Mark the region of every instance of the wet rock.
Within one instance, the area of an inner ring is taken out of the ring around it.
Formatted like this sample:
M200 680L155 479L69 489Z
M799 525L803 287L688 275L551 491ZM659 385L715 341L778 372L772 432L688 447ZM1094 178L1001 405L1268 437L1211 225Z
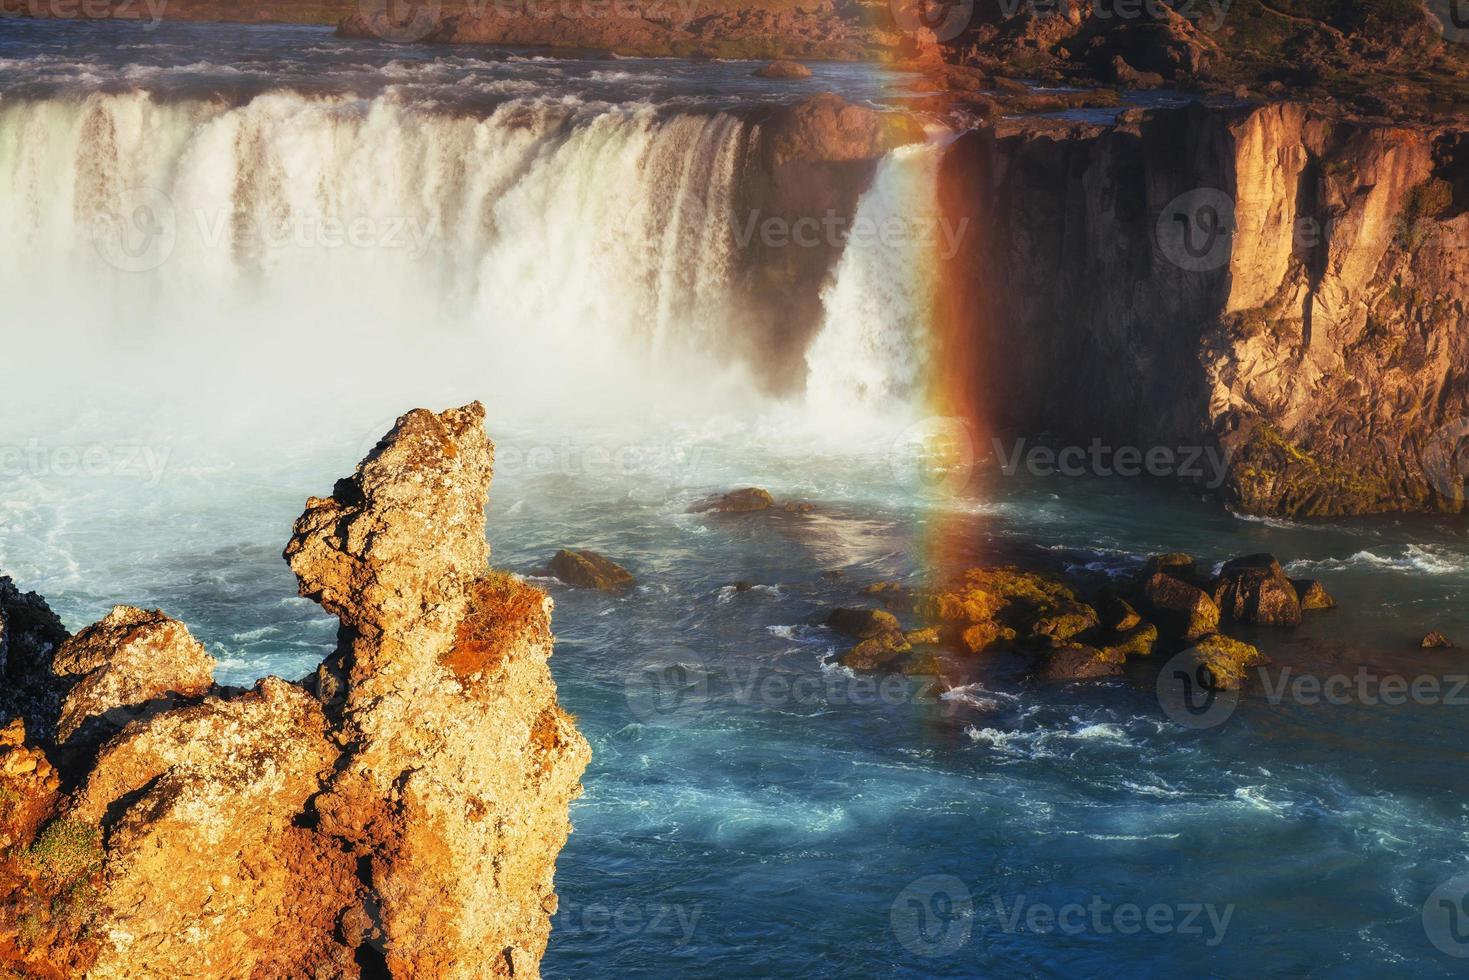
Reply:
M1101 650L1085 644L1069 643L1055 649L1044 659L1039 675L1047 681L1067 681L1093 679L1119 675L1122 671L1124 656L1110 650Z
M839 658L839 662L853 670L868 671L875 671L887 669L895 664L900 657L911 651L912 647L900 631L887 631L863 640Z
M812 74L811 70L804 65L797 62L786 60L776 60L756 70L753 74L756 77L767 79L789 80L809 78Z
M1191 555L1179 552L1151 556L1146 562L1140 576L1141 581L1145 583L1155 575L1161 572L1188 584L1199 584L1196 559Z
M1236 690L1242 685L1250 668L1270 663L1268 658L1252 645L1218 634L1211 634L1200 639L1184 653L1193 665L1194 675L1206 686L1214 690Z
M1257 554L1234 559L1225 564L1213 589L1213 598L1222 613L1234 621L1254 625L1295 626L1300 624L1302 616L1301 603L1294 586L1273 556L1266 554Z
M1108 595L1098 604L1098 613L1104 626L1116 632L1121 633L1129 632L1142 624L1142 618L1129 602L1114 595Z
M1427 649L1445 649L1455 647L1455 644L1442 632L1436 630L1428 633L1420 640L1419 644L1420 648Z
M888 581L881 581L867 586L863 588L861 594L880 601L887 609L904 612L913 612L915 598L910 591L899 583Z
M1150 656L1158 639L1158 630L1152 623L1140 622L1132 630L1118 631L1121 635L1118 640L1103 647L1104 652L1121 658Z
M608 592L619 592L627 590L636 584L636 579L631 573L606 557L587 550L560 550L551 560L549 567L551 574L568 585Z
M825 624L837 633L856 639L866 639L889 633L902 633L899 622L892 614L884 611L858 608L839 608L832 611L827 618Z
M149 611L127 606L116 606L106 617L72 637L55 653L53 671L71 682L58 718L57 740L64 743L73 738L90 720L93 740L100 741L143 714L152 702L166 702L175 696L192 699L211 689L216 662L183 625L157 610Z
M736 490L711 498L689 509L691 513L715 512L720 513L747 513L768 510L774 503L772 495L762 488L749 487Z
M1158 572L1148 579L1142 591L1142 598L1149 608L1150 614L1161 630L1167 634L1189 640L1196 640L1217 630L1221 611L1211 598L1201 590L1168 574Z
M1319 580L1291 580L1303 611L1324 610L1329 610L1337 607L1337 602L1326 590Z

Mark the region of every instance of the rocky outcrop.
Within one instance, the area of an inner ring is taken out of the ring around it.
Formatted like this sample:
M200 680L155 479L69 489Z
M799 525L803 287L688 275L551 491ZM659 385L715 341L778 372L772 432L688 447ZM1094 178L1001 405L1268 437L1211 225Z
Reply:
M10 635L31 637L26 657L60 639L45 671L62 689L54 704L77 778L64 786L42 750L52 743L17 723L0 733L0 791L10 801L0 822L0 966L94 977L338 977L377 974L447 977L536 976L557 901L551 876L590 749L556 699L547 661L552 645L549 598L520 579L489 570L483 511L494 458L478 404L440 414L409 412L330 497L310 499L286 552L303 590L341 619L338 649L305 686L267 677L245 693L210 686L212 662L182 626L159 613L121 607L71 640L57 635L38 598L2 594L6 610L19 603L42 628ZM74 731L100 713L127 726L79 762Z
M1347 119L1300 105L1124 112L1114 126L1014 119L960 137L945 157L942 177L945 212L973 229L945 273L950 292L941 361L953 365L962 398L983 427L1006 436L1048 433L1057 444L1166 450L1167 473L1217 492L1239 510L1300 516L1328 516L1392 510L1461 510L1464 502L1464 436L1469 433L1469 261L1469 138L1457 130Z
M1454 648L1455 644L1442 632L1435 630L1426 634L1419 642L1419 647L1423 649L1447 649Z
M689 512L696 513L714 512L719 513L747 513L766 510L774 505L773 497L767 490L757 487L747 487L709 498L691 507Z
M51 671L70 685L57 720L57 741L66 743L91 719L102 723L102 734L120 729L154 702L175 697L197 697L212 687L215 661L183 625L156 610L151 612L118 605L105 618L63 643L53 658Z

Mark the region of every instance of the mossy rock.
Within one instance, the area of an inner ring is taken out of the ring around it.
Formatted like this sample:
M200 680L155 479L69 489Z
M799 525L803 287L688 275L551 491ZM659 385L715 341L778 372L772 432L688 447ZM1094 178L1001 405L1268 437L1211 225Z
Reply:
M1207 687L1216 690L1238 690L1245 679L1249 668L1266 664L1270 660L1252 645L1220 634L1213 634L1202 638L1187 651L1197 667L1196 674Z
M826 625L834 631L854 639L863 640L889 633L901 633L901 626L894 615L886 611L861 608L837 608L830 613L826 620Z
M863 640L840 657L838 662L852 670L873 671L888 669L900 657L913 649L901 632L892 631Z
M1158 630L1153 624L1144 622L1127 632L1119 642L1107 645L1103 648L1106 652L1123 659L1135 656L1150 656L1158 639Z

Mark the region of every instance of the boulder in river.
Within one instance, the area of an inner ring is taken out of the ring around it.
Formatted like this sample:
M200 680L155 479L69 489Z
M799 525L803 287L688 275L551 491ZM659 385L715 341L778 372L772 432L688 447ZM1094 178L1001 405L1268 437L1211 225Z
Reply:
M1329 610L1337 607L1337 602L1327 591L1319 580L1292 580L1303 611L1324 610Z
M1148 579L1142 590L1142 597L1154 619L1161 629L1179 638L1191 641L1215 632L1219 626L1220 610L1210 596L1194 586L1163 572L1158 572Z
M809 78L813 74L809 68L798 62L787 60L776 60L765 65L753 72L754 77L779 80L793 80Z
M1245 680L1249 668L1266 664L1270 661L1253 645L1218 634L1211 634L1200 639L1185 652L1195 666L1195 673L1206 686L1214 690L1237 690Z
M1456 645L1443 633L1435 630L1428 633L1420 640L1419 644L1420 648L1427 649L1445 649L1452 648Z
M715 512L720 513L747 513L768 510L774 505L773 497L767 490L757 487L747 487L709 498L689 509L691 513Z
M630 572L606 557L588 550L559 550L549 563L549 570L556 578L568 585L608 592L622 592L634 586L637 580Z

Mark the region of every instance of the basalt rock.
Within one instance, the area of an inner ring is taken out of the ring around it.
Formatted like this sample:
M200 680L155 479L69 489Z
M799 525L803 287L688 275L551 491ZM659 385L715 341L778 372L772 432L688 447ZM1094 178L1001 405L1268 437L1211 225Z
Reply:
M1334 597L1330 595L1319 580L1292 580L1303 611L1328 610L1338 607Z
M557 700L546 662L552 647L549 598L516 577L488 570L484 511L493 455L478 404L438 414L411 411L329 497L310 500L286 552L302 589L341 619L338 649L306 687L267 677L246 693L209 686L210 661L181 625L160 614L122 607L68 642L35 596L19 603L40 627L8 633L8 654L26 636L28 658L55 642L56 680L70 688L63 714L62 737L87 716L124 709L128 725L99 747L70 790L20 722L0 731L0 967L30 974L96 977L342 977L368 974L473 978L536 976L557 901L551 877L590 750ZM16 607L15 593L2 591L0 609ZM159 692L192 696L157 705Z
M22 717L32 737L44 742L54 738L56 716L67 685L51 669L52 655L71 636L42 597L34 592L22 593L10 578L0 576L0 723Z
M1148 579L1143 588L1141 596L1158 625L1173 636L1187 640L1196 640L1217 630L1220 618L1220 610L1210 596L1200 589L1160 571Z
M1214 585L1212 597L1222 613L1237 622L1256 625L1293 626L1300 624L1302 617L1301 603L1295 587L1272 555L1257 554L1231 560L1222 567L1219 580Z

